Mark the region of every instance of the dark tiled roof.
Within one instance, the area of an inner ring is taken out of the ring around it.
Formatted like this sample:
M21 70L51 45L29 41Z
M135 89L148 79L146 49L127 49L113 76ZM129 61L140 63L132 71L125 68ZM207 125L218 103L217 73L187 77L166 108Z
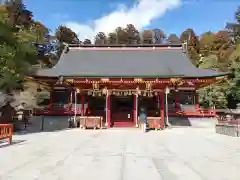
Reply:
M36 76L49 77L56 77L60 76L69 77L75 76L76 77L160 77L194 77L213 77L225 75L227 73L219 73L213 70L196 68L190 61L187 56L182 50L181 48L153 48L149 47L133 48L113 48L98 48L87 47L83 48L70 48L67 53L63 52L59 61L52 69L44 69L37 71Z

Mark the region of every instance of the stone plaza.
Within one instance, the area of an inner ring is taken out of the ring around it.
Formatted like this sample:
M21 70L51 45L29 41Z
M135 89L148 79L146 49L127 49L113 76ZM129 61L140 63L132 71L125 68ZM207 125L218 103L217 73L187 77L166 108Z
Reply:
M162 131L144 133L137 129L84 130L74 129L60 131L13 135L13 145L2 147L0 149L0 180L14 180L18 179L31 180L77 180L81 179L86 180L157 180L240 180L240 139L238 138L216 134L212 128L187 128L182 127L169 129Z

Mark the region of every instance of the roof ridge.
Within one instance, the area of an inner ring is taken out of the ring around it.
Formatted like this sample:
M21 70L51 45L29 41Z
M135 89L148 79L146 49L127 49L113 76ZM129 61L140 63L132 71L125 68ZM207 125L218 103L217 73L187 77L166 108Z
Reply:
M178 47L70 47L69 50L80 50L84 51L86 50L93 51L97 50L95 51L117 51L121 50L128 51L141 51L158 50L182 50L182 48Z
M96 44L98 45L90 44L68 44L68 47L80 47L84 48L95 47L180 47L180 48L182 47L182 43L169 43L167 44Z

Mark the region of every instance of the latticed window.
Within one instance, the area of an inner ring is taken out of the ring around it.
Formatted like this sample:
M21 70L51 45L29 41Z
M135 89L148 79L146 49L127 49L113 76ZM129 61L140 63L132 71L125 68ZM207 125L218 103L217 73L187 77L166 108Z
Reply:
M65 90L54 90L52 93L52 108L55 109L64 108L64 104L65 105L69 103L70 92L69 92Z
M179 103L183 105L191 105L195 104L194 99L194 97L195 91L188 91L184 90L186 91L179 91Z

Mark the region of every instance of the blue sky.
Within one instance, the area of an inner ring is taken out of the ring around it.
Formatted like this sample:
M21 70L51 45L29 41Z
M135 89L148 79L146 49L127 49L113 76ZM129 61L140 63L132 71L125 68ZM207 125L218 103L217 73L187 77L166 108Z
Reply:
M54 31L59 24L66 25L75 31L81 39L86 38L92 38L97 31L111 32L116 26L124 26L125 24L132 23L139 29L157 28L161 29L168 34L172 33L181 34L182 31L188 28L193 28L198 35L209 30L215 32L224 28L227 21L234 21L234 13L240 4L240 1L236 0L156 0L87 0L43 0L39 1L35 0L24 0L25 5L34 13L34 19L38 20Z

